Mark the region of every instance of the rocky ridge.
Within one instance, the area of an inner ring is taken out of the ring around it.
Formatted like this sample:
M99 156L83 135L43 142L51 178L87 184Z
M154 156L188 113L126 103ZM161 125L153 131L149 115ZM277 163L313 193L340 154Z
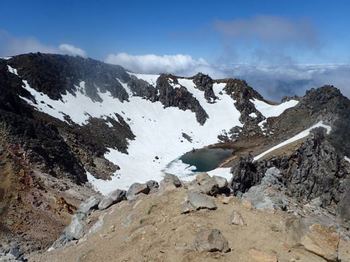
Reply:
M86 201L80 208L88 206L93 211L84 219L85 227L84 234L78 236L65 247L55 246L50 252L42 254L34 254L29 257L29 261L54 261L83 259L87 261L104 260L112 256L116 261L134 260L176 261L180 258L184 261L230 261L234 258L243 261L347 261L350 255L347 249L350 243L346 235L340 230L312 217L304 217L296 213L289 213L276 209L256 209L248 199L242 199L218 193L215 197L201 192L207 191L208 183L214 188L218 188L219 184L213 182L211 177L205 174L200 174L193 182L178 184L177 178L167 175L156 189L143 192L126 200L122 200L109 207L107 211L97 210L97 199ZM139 192L136 188L147 188L147 184L153 183L132 185L128 191ZM194 209L184 211L184 203L190 203ZM70 227L80 228L74 220ZM300 209L306 209L300 205Z

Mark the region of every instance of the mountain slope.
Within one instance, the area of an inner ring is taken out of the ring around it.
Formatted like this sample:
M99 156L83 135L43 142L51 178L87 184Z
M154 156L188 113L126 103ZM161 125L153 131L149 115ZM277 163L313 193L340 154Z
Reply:
M261 96L243 81L235 80L213 80L209 77L200 74L192 78L182 78L169 75L146 75L130 74L120 67L105 64L94 60L56 55L30 54L14 57L5 61L10 72L23 81L21 92L26 92L26 95L19 95L22 104L31 105L36 112L42 112L56 119L46 121L58 127L61 135L72 149L76 143L88 148L80 154L75 154L78 163L90 172L89 177L101 192L107 193L117 187L126 188L133 182L138 181L143 182L150 179L160 179L164 168L172 161L188 151L218 142L218 136L229 133L233 127L244 128L248 122L258 123L265 119L264 114L277 116L286 109L295 105L298 101L289 101L281 105L268 104ZM108 177L105 170L103 175L91 166L90 162L96 162L95 159L85 159L81 155L91 154L115 166L112 181L97 180L92 177ZM96 129L92 133L88 130L93 125ZM81 134L83 141L76 141ZM191 140L183 138L187 135Z
M243 80L235 79L214 79L200 73L192 77L183 77L166 74L152 75L131 73L119 66L109 65L92 59L39 53L22 55L0 60L0 158L3 176L0 182L1 212L1 227L6 238L21 244L25 252L29 253L38 248L47 249L57 239L80 203L89 196L98 195L92 188L106 194L116 189L127 189L135 182L143 183L150 180L152 184L162 179L165 173L175 174L184 180L193 180L194 168L178 159L185 153L205 147L229 149L232 153L219 167L207 173L223 176L231 181L227 190L238 196L251 197L264 190L263 182L268 168L277 168L282 175L279 179L277 193L303 204L317 200L335 223L338 217L347 223L350 219L347 202L350 195L346 189L349 181L350 138L348 134L350 119L350 101L333 86L326 86L308 91L303 97L286 99L281 103L274 103L266 100ZM263 200L275 205L272 200L263 194ZM328 131L324 133L314 127L325 127ZM49 238L42 238L51 227ZM34 231L35 224L42 225Z

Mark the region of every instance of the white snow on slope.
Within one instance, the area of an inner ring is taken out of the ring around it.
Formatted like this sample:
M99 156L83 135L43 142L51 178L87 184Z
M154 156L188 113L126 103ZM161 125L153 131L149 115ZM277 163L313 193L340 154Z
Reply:
M344 158L345 160L346 161L350 163L350 158L349 158L345 156Z
M90 117L102 117L109 116L118 121L114 114L119 113L129 125L136 138L129 141L128 154L122 153L114 149L110 149L104 156L120 167L111 180L99 180L88 174L89 181L102 193L106 194L117 188L126 189L134 182L145 182L151 179L160 181L164 173L163 171L171 162L176 165L171 168L177 168L176 173L181 176L187 171L193 171L193 167L189 167L174 160L194 148L200 148L217 142L217 136L235 126L243 126L239 121L240 114L234 105L234 100L223 92L224 84L214 84L213 89L215 94L219 99L214 103L208 103L204 97L204 92L195 88L192 80L179 79L180 84L184 85L198 100L209 116L203 127L197 122L195 114L189 110L184 111L174 107L165 108L160 102L151 102L136 96L131 96L128 101L121 102L108 92L104 93L98 92L103 102L95 102L85 95L85 86L83 80L77 87L77 91L74 95L70 93L63 95L61 100L52 100L48 96L33 89L24 81L24 86L35 98L38 104L34 104L30 100L22 98L39 110L64 121L64 116L68 115L75 122L81 125ZM154 85L158 75L134 75ZM182 132L192 137L192 143L182 137ZM128 86L118 79L129 94Z
M75 86L79 91L74 94L74 95L68 92L66 95L62 95L62 100L54 100L45 94L37 91L29 85L27 81L23 80L24 88L28 91L36 98L37 104L33 103L32 101L23 97L22 98L35 107L39 110L63 121L65 121L64 116L66 115L70 117L72 121L80 125L85 124L89 117L98 117L112 115L114 116L114 111L109 108L98 102L95 102L90 98L84 94L85 86L85 82L83 81L80 82L79 86ZM115 100L116 104L118 102L116 98Z
M254 156L254 161L258 160L269 153L277 149L287 145L291 143L306 137L309 135L311 130L317 127L323 127L327 130L327 134L329 134L331 130L331 127L327 125L323 124L323 122L321 121L311 127L301 132L289 139L271 148L255 157Z
M273 105L266 103L266 102L255 99L252 99L251 101L255 106L255 108L263 114L266 118L279 116L281 114L286 110L289 108L296 106L299 102L300 101L294 100L290 100L283 103L277 105Z
M130 125L133 132L136 136L136 139L130 142L128 149L128 155L112 149L104 156L109 160L119 165L122 168L117 172L117 176L113 177L112 181L95 181L95 184L102 193L107 193L117 187L127 189L133 182L145 182L150 179L159 180L163 177L163 171L169 163L183 154L195 148L200 148L217 142L217 136L223 129L227 131L235 125L241 125L239 118L240 114L234 106L234 101L229 97L225 95L219 95L221 99L217 104L210 104L205 101L200 101L208 114L209 118L203 126L198 123L194 113L188 110L184 111L174 107L166 108L159 102L154 103L137 97L131 97L130 102L117 107L123 106L123 110L131 120ZM171 166L172 170L177 169L176 174L183 176L187 168L186 164L182 165L178 162L172 162L176 166ZM182 133L188 134L192 139L192 143L182 137ZM214 87L218 91L223 88L223 85ZM107 98L103 96L104 104ZM203 92L201 96L204 100ZM155 159L156 155L159 159Z
M10 65L7 65L8 70L9 72L14 74L18 76L17 69L12 68Z

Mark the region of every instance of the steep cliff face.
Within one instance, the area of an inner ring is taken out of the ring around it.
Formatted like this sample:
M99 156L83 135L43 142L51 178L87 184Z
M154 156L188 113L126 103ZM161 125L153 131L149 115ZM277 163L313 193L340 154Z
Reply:
M56 176L65 175L69 177L77 183L83 183L87 181L85 174L80 162L71 151L59 134L58 128L47 121L22 99L22 97L35 101L34 97L26 90L24 89L22 80L16 75L9 72L8 67L4 61L1 61L0 66L1 78L0 87L0 98L2 102L0 108L1 113L0 116L1 127L6 131L8 140L12 144L17 144L23 147L32 162L41 165L46 172L50 172Z
M158 100L166 107L177 107L182 110L186 110L188 109L196 114L196 118L199 123L203 125L209 116L202 107L199 102L184 86L180 85L176 77L169 75L160 75L157 81L156 87L159 94L156 100Z
M304 97L299 98L299 103L294 107L283 113L277 118L268 119L266 127L269 130L274 132L274 139L282 138L282 140L287 136L291 136L296 128L299 131L307 128L319 121L323 121L332 126L332 131L329 136L329 140L339 153L345 155L350 155L349 146L349 137L345 135L349 127L350 100L343 96L339 90L333 86L328 86L330 85L307 91Z
M204 91L204 95L205 99L209 102L215 102L216 99L218 99L213 90L213 85L214 81L213 80L210 76L200 73L197 73L193 78L193 82L198 89L202 91Z
M319 199L321 207L328 208L338 215L344 221L349 221L350 218L347 212L349 205L346 209L344 203L348 196L348 192L347 188L350 181L350 165L339 152L331 143L331 136L326 134L324 128L317 128L312 131L311 137L306 139L295 151L277 156L272 155L261 161L253 161L253 157L246 157L241 159L238 164L231 169L233 175L231 183L234 193L240 195L248 191L252 187L260 184L267 170L272 167L277 168L281 173L279 180L286 188L286 193L299 201L303 203L308 203L315 199Z
M36 53L16 56L7 61L10 66L16 69L20 76L28 81L29 85L38 91L46 94L54 100L61 99L63 95L69 92L74 93L79 85L80 81L85 81L86 93L89 97L96 101L102 100L98 95L98 89L103 92L108 91L116 98L123 101L128 99L128 94L117 79L125 82L130 80L130 76L125 71L122 67L109 65L100 62L92 59L87 59L83 58L50 54L44 54Z

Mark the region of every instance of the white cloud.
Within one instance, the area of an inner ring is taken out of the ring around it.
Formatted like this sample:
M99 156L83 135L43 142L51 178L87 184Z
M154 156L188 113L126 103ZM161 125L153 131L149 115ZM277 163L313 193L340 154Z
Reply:
M333 64L307 65L290 64L283 66L267 66L260 65L256 66L250 65L239 65L232 67L234 75L245 80L267 98L278 100L284 96L304 95L305 91L311 88L317 88L326 85L333 85L341 90L341 91L345 96L350 97L350 80L348 76L350 73L350 65Z
M64 43L58 46L54 46L43 43L34 37L17 37L12 35L5 31L0 29L0 56L4 57L33 52L50 53L67 54L75 56L79 56L86 57L87 55L85 51L75 46L68 44Z
M87 56L86 52L82 49L72 45L68 44L63 44L59 45L59 50L64 53L67 54L75 56L87 57Z
M154 74L165 73L170 73L182 76L192 76L199 72L208 74L213 78L217 78L234 77L243 79L267 98L275 100L279 100L286 95L303 95L307 89L319 87L326 84L334 85L340 89L344 95L350 96L350 81L348 77L350 73L350 65L299 65L291 62L284 65L266 65L259 63L255 65L243 64L238 64L234 65L224 64L217 65L209 63L203 59L195 59L188 55L166 55L160 56L151 54L137 56L124 53L108 55L104 62L120 65L133 72Z
M195 74L200 71L200 72L213 74L217 75L218 71L206 61L202 58L196 59L193 58L189 55L180 54L172 55L161 55L161 56L152 54L140 55L132 55L125 53L120 53L116 54L110 54L106 57L105 62L112 64L116 64L120 65L129 70L133 72L140 73L148 73L152 74L165 73L169 73L181 75L186 75L186 76Z

